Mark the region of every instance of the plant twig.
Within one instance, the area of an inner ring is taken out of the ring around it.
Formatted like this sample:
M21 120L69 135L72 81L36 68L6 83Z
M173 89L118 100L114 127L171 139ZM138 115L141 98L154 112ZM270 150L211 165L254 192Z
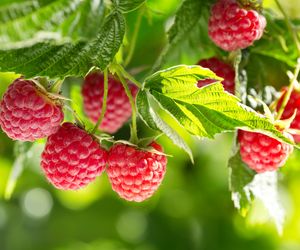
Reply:
M128 54L125 60L124 65L127 66L130 62L133 56L136 45L138 35L141 24L143 14L144 14L146 8L143 5L140 10L135 24L134 31L132 37L132 39L130 41L130 45Z
M124 69L121 65L117 64L114 66L116 66L118 70L122 75L123 77L127 79L134 84L139 88L142 88L142 84L138 81Z
M128 97L131 105L132 111L132 123L131 136L130 140L133 144L137 144L138 143L137 128L137 112L135 102L132 94L128 86L128 84L122 75L123 74L119 71L115 72L117 73L118 77L121 82Z
M108 86L108 71L106 68L103 73L104 75L104 89L103 96L102 107L101 111L100 116L96 124L91 133L94 134L97 130L103 119L105 115L107 106Z

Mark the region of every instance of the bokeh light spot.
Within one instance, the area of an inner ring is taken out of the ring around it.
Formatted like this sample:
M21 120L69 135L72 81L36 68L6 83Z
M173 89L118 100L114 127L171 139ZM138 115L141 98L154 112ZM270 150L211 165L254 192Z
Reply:
M25 214L30 217L33 218L39 219L44 217L48 215L49 214L51 210L53 205L53 201L51 196L49 192L45 190L40 188L36 188L29 191L24 195L22 202L22 209Z
M137 211L127 211L122 214L117 222L116 228L121 238L126 241L134 243L142 240L147 228L147 220L146 216L142 213Z

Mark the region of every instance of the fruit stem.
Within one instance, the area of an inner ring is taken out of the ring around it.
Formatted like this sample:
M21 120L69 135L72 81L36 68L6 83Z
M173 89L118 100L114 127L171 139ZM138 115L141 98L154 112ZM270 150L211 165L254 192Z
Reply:
M127 96L128 96L131 105L132 111L132 124L130 142L133 142L131 143L136 144L138 143L137 128L137 114L135 102L132 94L125 79L122 75L120 71L116 71L117 74L123 86Z
M297 81L298 76L300 71L300 58L298 58L296 67L294 73L293 77L290 81L290 83L288 87L288 89L285 95L282 103L276 117L276 120L280 120L281 117L288 102L290 98L292 92L294 88L294 86Z
M124 66L126 66L130 63L133 56L136 45L138 35L141 24L142 18L146 8L143 5L140 10L136 20L133 33L132 38L130 42L130 44L129 51L124 63Z
M287 14L282 6L279 1L280 0L275 0L275 2L280 11L284 17L286 24L289 30L292 35L293 39L297 49L298 56L300 57L300 43L298 38L297 33L296 33L292 23L291 22Z
M118 70L122 75L123 77L127 79L134 84L139 88L141 89L142 88L142 84L138 81L123 68L120 64L116 64L115 66L116 66Z
M95 126L92 131L92 134L94 134L97 130L103 119L105 115L107 106L108 86L108 72L107 68L103 71L104 77L104 86L103 99L101 113L99 118Z
M62 85L64 81L64 79L59 79L55 81L51 87L50 90L51 93L56 93L56 94L60 93Z

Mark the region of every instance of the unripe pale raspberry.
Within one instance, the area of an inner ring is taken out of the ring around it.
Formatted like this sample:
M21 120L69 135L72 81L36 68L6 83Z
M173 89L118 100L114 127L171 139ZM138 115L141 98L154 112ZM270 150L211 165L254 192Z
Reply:
M64 123L55 134L51 135L48 139L44 150L42 156L41 166L47 178L56 188L66 190L76 190L86 186L104 171L107 161L107 153L93 138L93 137L83 130L71 123Z
M240 152L242 159L250 168L254 170L258 173L262 173L268 171L275 171L280 167L284 165L288 157L293 151L293 146L285 143L280 142L275 139L263 134L255 132L251 132L239 130L238 134L238 138L240 145ZM287 136L292 140L292 136L288 134L284 134Z
M125 122L129 119L132 113L131 105L123 87L121 83L114 77L110 76L108 80L108 86L107 109L105 115L99 127L102 131L110 133L115 133L118 129L122 127ZM104 76L97 72L95 72L90 74L86 77L83 85L82 92L84 103L84 108L85 112L92 122L96 123L100 116L103 102L104 82ZM130 84L129 87L134 97L137 92L137 88L133 85Z
M121 198L130 201L140 202L152 196L153 194L158 188L162 181L166 171L167 158L163 155L141 150L129 145L121 144L116 144L111 148L109 152L107 173L112 186L113 190L118 193ZM149 145L161 153L163 150L161 146L154 142Z
M64 116L61 107L57 105L44 93L37 88L33 81L18 78L7 89L0 104L0 125L2 129L11 139L23 141L33 141L37 139L46 137L56 132L59 128L60 124L63 120Z
M235 0L220 0L211 8L211 15L209 21L209 35L215 44L224 50L229 51L246 48L253 44L254 41L260 39L263 34L264 29L266 25L266 18L254 10L248 10L241 8Z
M287 119L291 117L294 113L297 108L297 110L296 116L294 119L291 124L290 128L300 130L300 92L296 90L293 90L291 94L290 98L286 106L282 115L282 119ZM282 90L282 96L278 103L276 110L278 111L281 105L286 92L287 92L288 87L284 87ZM300 135L293 134L294 141L297 143L300 143Z
M235 72L231 65L228 64L214 57L211 58L202 60L198 62L198 66L199 65L203 67L208 68L213 71L216 75L223 78L222 84L223 84L225 90L233 94L234 94L235 80ZM214 82L214 80L208 79L206 80L199 80L197 86L201 87L205 86Z

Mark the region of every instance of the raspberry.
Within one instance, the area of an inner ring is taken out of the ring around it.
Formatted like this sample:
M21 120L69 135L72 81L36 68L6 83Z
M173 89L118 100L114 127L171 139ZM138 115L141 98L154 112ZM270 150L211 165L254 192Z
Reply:
M255 132L241 131L241 129L238 133L238 138L240 145L240 152L242 159L250 168L254 170L258 173L262 173L268 171L275 171L280 167L284 165L288 157L293 151L293 147L288 144L280 142L275 139L260 133ZM292 137L288 134L285 135L292 139Z
M130 118L132 111L130 103L128 98L122 85L118 80L111 76L110 76L108 80L108 88L107 109L104 117L99 127L100 130L110 133L114 133ZM82 90L82 93L84 101L84 109L88 117L89 117L95 124L100 116L103 101L104 81L104 76L101 74L96 72L88 75L85 79ZM129 86L134 97L137 92L137 88L133 85L129 85Z
M290 128L295 129L300 129L300 92L295 90L293 90L291 94L290 98L286 106L282 115L282 119L287 119L291 117L294 113L295 109L297 109L296 117L295 118L291 124ZM282 96L280 99L276 108L277 110L278 111L281 105L286 92L287 92L288 87L284 87L282 90L283 95ZM297 144L298 143L300 142L300 135L293 135L294 140Z
M230 93L234 94L235 80L235 72L231 65L227 64L224 62L214 57L211 58L199 61L198 64L199 65L203 67L208 68L213 71L216 75L223 78L224 79L222 83L226 91L230 92ZM205 86L214 82L214 80L208 79L206 80L199 80L197 86L201 87Z
M140 150L132 146L121 144L116 144L109 151L107 174L112 185L113 190L119 194L119 196L129 201L133 201L140 202L152 196L153 194L158 188L164 177L166 169L167 160L166 156L146 151ZM149 145L158 151L162 152L163 150L161 146L154 142Z
M42 159L41 166L47 178L56 188L66 190L76 190L86 186L104 171L107 160L107 153L93 138L93 137L83 130L71 123L64 123L55 134L51 135L48 139L43 153L42 154Z
M211 8L211 15L209 21L209 35L215 44L224 50L231 51L245 48L253 44L254 41L260 39L263 34L264 29L266 25L266 21L265 17L259 14L254 10L247 10L240 7L235 0L220 0Z
M42 92L37 88L33 81L18 78L7 89L0 104L0 125L2 129L11 139L23 141L33 141L40 138L46 137L56 132L59 128L60 123L63 121L64 116L61 107L57 105Z

